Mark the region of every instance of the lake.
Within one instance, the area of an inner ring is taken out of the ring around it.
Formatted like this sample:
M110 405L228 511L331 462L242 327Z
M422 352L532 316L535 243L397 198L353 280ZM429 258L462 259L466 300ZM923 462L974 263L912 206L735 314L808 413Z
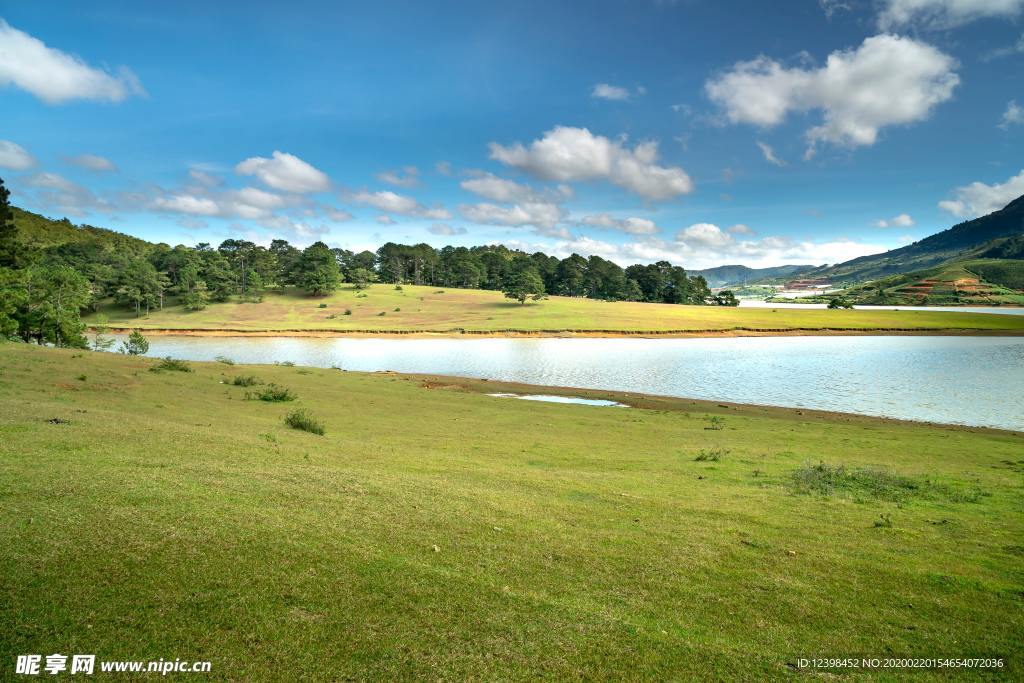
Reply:
M508 338L330 338L153 336L149 355L208 361L223 355L239 363L271 363L289 361L301 365L363 371L393 370L398 372L454 375L548 385L628 391L701 399L820 409L910 419L1024 430L1024 337L860 336L697 338L688 339Z
M898 310L921 311L936 311L970 313L985 313L1005 315L1024 315L1024 307L1004 306L921 306L899 305L885 306L857 305L853 307L858 310ZM820 303L769 303L762 299L746 298L739 298L739 307L775 308L826 309L828 304Z

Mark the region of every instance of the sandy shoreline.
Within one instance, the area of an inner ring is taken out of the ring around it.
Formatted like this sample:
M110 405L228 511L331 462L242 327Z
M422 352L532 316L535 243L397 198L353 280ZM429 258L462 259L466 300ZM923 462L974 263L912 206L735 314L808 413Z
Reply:
M1024 336L1024 330L1002 330L957 328L951 329L891 328L744 328L698 330L468 330L455 329L443 330L311 330L307 329L249 330L218 328L191 328L187 329L112 327L110 333L126 334L137 328L145 334L161 336L232 337L307 337L320 338L363 337L460 338L483 337L512 338L690 338L791 336Z

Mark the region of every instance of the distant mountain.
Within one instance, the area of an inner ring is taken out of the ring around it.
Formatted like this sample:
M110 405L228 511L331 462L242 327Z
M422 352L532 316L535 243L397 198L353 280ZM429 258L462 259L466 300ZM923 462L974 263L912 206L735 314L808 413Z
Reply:
M759 281L780 278L787 278L814 269L814 265L786 265L764 268L752 268L741 265L726 265L708 269L688 271L691 275L702 275L711 287L722 287L728 285L740 285L753 283Z
M1021 246L1020 238L1024 233L1024 195L1014 200L1001 210L973 220L964 222L906 246L883 253L861 257L836 265L815 269L803 277L826 277L836 282L863 282L932 267L958 258L1019 258Z

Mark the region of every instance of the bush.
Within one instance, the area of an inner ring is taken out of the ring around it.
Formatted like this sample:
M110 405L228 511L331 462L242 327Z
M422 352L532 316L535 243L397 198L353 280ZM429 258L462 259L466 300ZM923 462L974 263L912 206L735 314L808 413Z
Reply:
M258 378L252 375L246 376L239 375L234 377L231 383L235 386L246 387L262 384L262 381Z
M222 355L219 355L214 359L218 362L228 365L234 365L234 361L231 359Z
M716 415L712 415L705 418L708 425L703 428L706 430L720 430L724 429L724 425L725 421L722 417Z
M847 309L853 309L853 304L847 300L842 298L832 298L829 302L827 308L832 310Z
M398 284L393 288L397 291L402 291L403 289L402 285Z
M284 419L285 424L292 428L312 433L321 436L325 434L325 428L322 422L316 418L307 411L303 409L299 409L289 413Z
M400 312L401 310L401 308L400 307L396 307L394 310L394 312Z
M346 308L343 315L350 316L352 315L352 310L347 308Z
M172 357L166 357L158 364L150 368L150 371L155 372L167 371L188 372L193 372L192 368L184 361L171 358Z
M295 400L298 397L288 389L284 387L280 387L274 384L270 384L261 390L256 392L248 392L245 397L250 400L259 400L269 402L286 402Z
M729 453L728 449L717 448L715 449L701 449L693 460L699 462L709 461L716 462L720 461L723 457Z
M327 304L325 303L320 303L318 306L318 308L322 309L327 307Z
M384 316L386 315L386 311L382 311L378 313L378 316Z
M127 340L122 342L119 352L130 355L143 355L147 353L149 349L149 341L142 335L140 331L136 329L131 332Z

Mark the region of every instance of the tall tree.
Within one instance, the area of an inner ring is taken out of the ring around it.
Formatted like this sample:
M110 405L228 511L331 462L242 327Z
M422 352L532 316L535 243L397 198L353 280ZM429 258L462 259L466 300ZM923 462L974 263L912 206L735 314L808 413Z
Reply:
M5 186L2 178L0 178L0 267L18 268L23 266L27 252L19 237L17 229L13 221L13 215L9 202L9 192Z
M318 241L306 248L302 253L299 268L299 286L314 296L321 296L331 293L337 289L341 281L340 272L335 256L327 245Z

